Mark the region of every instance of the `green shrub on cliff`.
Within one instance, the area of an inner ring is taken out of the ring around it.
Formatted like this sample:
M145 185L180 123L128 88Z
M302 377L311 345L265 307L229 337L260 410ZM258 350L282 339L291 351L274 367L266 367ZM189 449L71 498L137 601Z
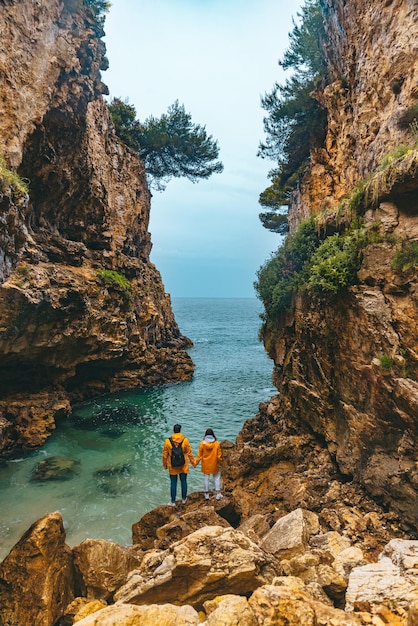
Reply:
M0 154L0 189L4 192L10 191L14 196L23 197L28 195L28 182L20 177L17 173L11 170L6 167L6 163L4 157Z
M384 156L379 166L378 171L383 171L387 169L394 164L394 162L400 159L412 151L414 147L408 144L402 144L397 146L394 150L384 155Z
M102 270L97 270L98 276L106 283L110 285L116 285L120 287L125 291L129 291L131 288L131 284L129 280L123 275L115 270L110 270L104 269Z
M391 265L394 270L400 272L405 272L412 268L418 268L418 242L414 241L406 241L401 244L401 248L398 250L393 259Z
M364 188L364 204L372 207L378 205L380 199L388 196L395 185L401 183L404 179L408 172L416 170L418 162L418 147L410 144L402 144L397 146L394 150L388 153L384 156L378 169L369 178Z
M391 356L385 353L378 357L380 365L384 370L389 371L390 371L393 365L393 360Z
M141 124L136 118L136 108L127 101L123 101L118 98L113 98L108 107L115 129L117 136L127 145L138 153L140 149L140 144Z
M306 271L307 264L320 243L313 217L302 224L296 233L287 237L282 247L279 248L278 252L261 267L257 274L258 279L254 285L259 298L264 303L266 320L276 317L286 312L290 307L293 293L298 290L307 278Z
M356 224L347 232L342 234L338 233L325 239L314 253L309 261L308 276L305 287L308 291L318 293L337 293L356 282L356 275L361 263L361 251L367 240L366 231Z
M321 241L313 217L300 226L296 233L288 237L277 253L260 268L255 286L256 291L265 308L264 321L273 320L290 309L293 295L298 291L305 291L319 295L336 294L355 283L361 260L361 253L369 238L363 226L356 219L345 232L332 235Z

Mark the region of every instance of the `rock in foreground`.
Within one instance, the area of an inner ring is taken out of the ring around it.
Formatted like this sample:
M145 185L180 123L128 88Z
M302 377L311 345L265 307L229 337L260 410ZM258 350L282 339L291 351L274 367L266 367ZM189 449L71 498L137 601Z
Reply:
M66 544L60 513L49 514L32 526L0 566L0 622L8 626L71 626L76 623L82 626L143 626L147 624L227 626L306 625L313 626L415 626L418 619L418 540L392 539L376 561L367 561L360 543L354 545L344 536L334 531L325 531L314 512L296 510L278 520L271 529L266 516L257 514L242 524L242 530L221 526L204 526L191 532L165 549L151 548L144 543L126 547L102 540L88 540L71 550ZM268 537L280 527L287 529L279 553ZM185 508L179 519L192 513L198 502ZM275 553L262 549L263 540ZM255 542L255 527L262 534Z

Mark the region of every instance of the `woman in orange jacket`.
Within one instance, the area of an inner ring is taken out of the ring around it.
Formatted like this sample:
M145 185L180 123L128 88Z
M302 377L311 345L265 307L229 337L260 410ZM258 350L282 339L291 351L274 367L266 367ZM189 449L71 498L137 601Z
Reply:
M216 495L216 499L220 499L223 497L221 493L221 480L220 476L221 472L222 452L220 445L215 436L213 430L210 428L206 430L204 438L199 445L197 458L194 465L196 467L201 460L201 469L204 475L204 481L205 499L209 500L209 482L210 476L213 476Z

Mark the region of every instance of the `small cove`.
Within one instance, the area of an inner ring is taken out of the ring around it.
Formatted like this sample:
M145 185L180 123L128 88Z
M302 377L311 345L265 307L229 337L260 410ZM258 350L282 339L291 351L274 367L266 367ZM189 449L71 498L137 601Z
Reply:
M190 354L197 368L191 381L144 390L133 390L102 397L76 407L71 417L58 425L54 434L42 448L26 456L12 461L0 469L0 561L32 523L47 513L58 510L63 516L69 545L76 545L88 537L112 540L124 545L131 543L131 527L144 513L169 500L169 480L161 465L161 452L164 438L172 433L172 424L180 421L195 453L206 428L211 426L219 439L234 441L244 421L254 416L261 401L268 400L276 391L271 382L272 364L258 340L260 303L254 298L232 299L174 298L172 306L182 332L195 342ZM74 472L65 480L32 481L31 477L38 464L55 456L75 459ZM189 476L189 492L203 489L200 469L191 470Z

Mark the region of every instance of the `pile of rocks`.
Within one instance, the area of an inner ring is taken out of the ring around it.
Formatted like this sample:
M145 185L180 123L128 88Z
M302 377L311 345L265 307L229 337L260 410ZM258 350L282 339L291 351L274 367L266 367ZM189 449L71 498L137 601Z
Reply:
M418 623L418 541L394 538L388 543L375 563L345 535L335 531L324 532L315 513L299 508L280 518L271 527L263 514L255 514L236 528L227 521L234 506L228 497L219 502L202 504L198 494L193 494L186 505L177 508L157 507L133 526L133 546L125 547L109 541L88 539L71 550L66 544L62 519L60 513L51 513L34 524L16 545L0 566L0 623L16 626L34 625L39 626L135 626L152 624L226 626L310 625L315 626L385 625L414 626Z

